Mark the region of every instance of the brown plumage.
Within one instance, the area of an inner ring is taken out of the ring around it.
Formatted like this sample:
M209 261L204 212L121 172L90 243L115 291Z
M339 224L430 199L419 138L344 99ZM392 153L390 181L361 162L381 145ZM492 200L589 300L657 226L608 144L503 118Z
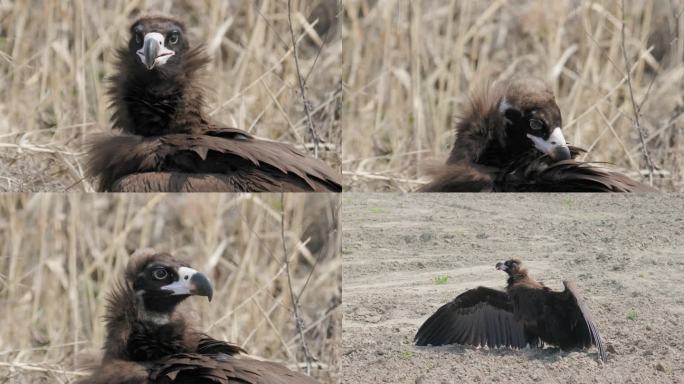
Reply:
M534 347L543 347L544 343L556 345L565 350L589 347L594 344L598 350L600 360L604 362L608 359L605 346L589 311L583 302L574 284L564 281L565 290L561 292L553 291L531 278L519 258L497 263L496 268L506 272L509 276L505 292L485 287L479 287L465 292L440 308L421 325L415 337L416 344L422 346L430 345L463 344L478 346L523 348L527 346Z
M206 296L210 301L214 290L206 276L175 260L171 255L142 249L132 256L126 270L124 278L109 296L106 318L107 335L101 364L94 368L90 376L77 383L82 384L147 384L168 383L245 384L316 384L315 380L275 363L259 361L241 356L244 351L236 345L214 339L193 329L186 321L183 312L175 307L191 295Z
M205 113L203 90L199 80L199 73L209 61L202 48L191 48L185 34L185 26L177 20L166 17L144 17L135 22L131 28L131 38L127 46L118 50L117 73L113 76L110 90L113 127L122 131L120 135L108 135L91 138L88 148L88 175L97 178L99 191L145 192L166 191L228 192L239 191L341 191L340 174L322 161L304 154L290 145L257 138L244 131L211 121Z
M425 192L652 192L654 188L592 163L582 162L574 159L584 150L567 145L561 129L562 119L560 110L551 91L543 81L535 78L518 77L495 86L491 89L473 97L469 108L457 126L456 141L446 164L434 171L432 182L420 189Z

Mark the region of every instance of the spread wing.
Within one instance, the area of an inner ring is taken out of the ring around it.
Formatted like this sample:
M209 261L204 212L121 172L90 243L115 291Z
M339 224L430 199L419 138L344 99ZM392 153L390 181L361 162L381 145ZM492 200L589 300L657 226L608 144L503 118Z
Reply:
M158 384L188 383L201 384L318 384L315 380L310 377L290 370L279 364L244 358L239 358L223 354L208 355L198 354L177 354L164 359L156 363L150 375L149 383Z
M607 358L606 348L602 338L593 320L591 313L584 303L575 285L571 282L563 281L566 290L560 293L569 304L579 309L579 311L574 311L579 318L578 321L579 326L575 328L574 336L580 340L585 348L595 344L598 351L601 361L606 362Z
M538 338L526 335L522 322L515 319L513 311L513 305L508 294L504 292L484 287L479 287L465 292L440 308L420 327L414 339L417 345L429 345L466 344L478 346L523 348L528 345L537 347L540 343Z
M592 163L582 162L575 160L567 160L551 163L547 156L535 156L531 154L521 158L500 174L496 182L497 190L517 192L657 192L657 190L645 184L636 181L624 175L609 170ZM573 157L582 150L571 146Z
M242 131L235 129L217 129L191 134L171 134L154 137L146 137L131 135L103 136L90 140L88 176L98 177L101 191L151 192L156 188L163 188L155 191L279 191L341 191L340 174L320 160L305 155L286 144L257 139ZM131 175L134 179L126 180Z

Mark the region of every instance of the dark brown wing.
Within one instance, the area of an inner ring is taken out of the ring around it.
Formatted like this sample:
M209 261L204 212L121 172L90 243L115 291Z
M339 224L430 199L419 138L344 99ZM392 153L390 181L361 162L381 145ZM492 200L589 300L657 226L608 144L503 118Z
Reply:
M308 376L292 371L279 364L244 358L238 358L222 354L211 355L193 354L176 354L156 363L150 378L150 383L163 384L181 383L186 384L317 384L317 381Z
M427 345L466 344L478 346L523 348L528 345L536 347L540 343L538 338L525 334L523 323L515 319L512 302L508 294L504 292L484 287L479 287L463 293L437 310L419 329L414 339L417 345Z
M112 359L104 359L101 364L93 369L90 375L75 382L75 384L147 384L149 373L146 366L140 363L128 361Z
M433 180L428 184L420 188L418 192L489 192L493 190L494 184L494 179L490 173L488 173L486 167L483 167L465 162L459 162L444 165L432 172Z
M657 192L657 190L645 184L635 181L624 175L611 171L592 163L582 162L575 160L566 160L551 164L547 156L524 156L499 174L496 183L496 190L511 192ZM580 150L574 147L575 151Z
M205 334L201 334L200 338L198 343L196 352L202 354L217 354L221 353L229 355L236 355L242 353L246 353L246 351L240 347L234 344L214 339Z
M90 142L88 175L99 178L100 191L148 192L155 191L319 191L341 191L340 175L322 161L306 156L287 144L255 139L243 131L232 129L211 130L203 134L172 134L155 137L146 137L130 135L96 137ZM132 175L133 179L125 180ZM152 175L159 172L160 176Z
M579 308L579 313L581 317L580 322L583 326L578 326L576 330L575 337L582 339L585 348L591 345L595 345L598 351L600 360L606 363L607 359L607 352L601 335L600 335L589 310L584 303L575 285L571 282L563 281L566 290L563 293L569 302Z

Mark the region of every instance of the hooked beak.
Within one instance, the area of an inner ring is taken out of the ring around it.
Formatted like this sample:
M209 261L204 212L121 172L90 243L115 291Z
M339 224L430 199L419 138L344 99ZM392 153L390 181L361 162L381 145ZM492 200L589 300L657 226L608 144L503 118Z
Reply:
M152 70L156 66L163 66L175 53L173 50L167 49L164 45L165 40L163 35L156 32L145 34L143 47L136 52L142 62L148 70Z
M501 261L496 264L496 269L498 270L505 271L503 272L507 271L508 267L506 266L504 261Z
M527 133L527 137L533 142L535 147L555 161L569 160L571 157L570 151L560 127L556 127L550 135L548 139L544 140L544 139Z
M171 291L171 295L189 295L206 296L210 302L213 295L213 288L208 278L203 274L191 268L185 267L180 267L178 271L179 277L177 281L160 288L164 290Z

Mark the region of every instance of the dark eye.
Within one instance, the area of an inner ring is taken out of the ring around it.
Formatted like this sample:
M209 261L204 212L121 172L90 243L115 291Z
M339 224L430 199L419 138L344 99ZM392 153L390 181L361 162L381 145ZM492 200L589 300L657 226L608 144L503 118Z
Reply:
M176 32L173 32L169 38L169 43L173 45L174 44L178 43L179 38L179 34Z
M544 124L539 120L535 119L532 119L529 121L530 127L533 131L538 131L543 129L544 128Z
M161 280L165 279L168 275L167 271L164 269L158 269L153 272L154 279L155 278Z

